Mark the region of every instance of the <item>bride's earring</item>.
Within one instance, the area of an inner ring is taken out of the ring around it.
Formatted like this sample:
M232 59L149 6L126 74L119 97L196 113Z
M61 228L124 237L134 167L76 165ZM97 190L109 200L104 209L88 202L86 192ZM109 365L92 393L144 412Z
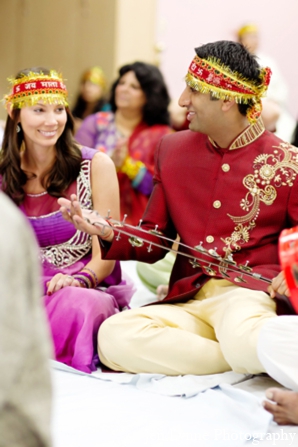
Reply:
M25 152L25 148L26 149L24 140L23 140L20 147L20 154L23 154Z

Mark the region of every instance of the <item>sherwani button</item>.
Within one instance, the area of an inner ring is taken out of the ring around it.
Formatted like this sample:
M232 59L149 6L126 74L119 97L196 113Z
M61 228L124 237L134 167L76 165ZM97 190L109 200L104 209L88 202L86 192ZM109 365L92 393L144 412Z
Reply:
M213 207L217 209L221 207L221 202L218 200L217 200L213 202Z
M206 237L206 241L209 243L213 243L214 241L214 237L210 235Z
M222 165L222 169L224 172L228 172L230 169L230 168L229 164L224 164Z

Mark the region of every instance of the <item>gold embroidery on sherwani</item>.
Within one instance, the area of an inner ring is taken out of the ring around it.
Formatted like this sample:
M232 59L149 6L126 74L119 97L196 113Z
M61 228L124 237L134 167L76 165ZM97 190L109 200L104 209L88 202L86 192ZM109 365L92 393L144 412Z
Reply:
M248 191L245 196L240 202L240 206L242 210L248 212L243 216L236 216L228 215L236 225L230 237L222 238L222 241L227 245L223 249L225 253L225 257L229 256L233 251L239 251L244 243L248 242L250 237L250 232L256 225L256 221L260 211L260 205L263 203L268 206L273 204L277 196L277 189L283 186L292 187L298 172L298 148L294 147L287 143L282 143L278 146L273 146L274 150L272 154L262 154L256 157L253 163L254 173L246 176L243 180L243 184Z

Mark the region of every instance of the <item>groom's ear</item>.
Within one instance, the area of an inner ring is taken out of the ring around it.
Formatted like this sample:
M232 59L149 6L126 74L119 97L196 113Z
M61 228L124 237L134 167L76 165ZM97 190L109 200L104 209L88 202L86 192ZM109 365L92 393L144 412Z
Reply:
M230 110L232 106L233 107L236 104L234 99L229 99L227 100L223 100L221 109L222 109L223 112L226 112Z

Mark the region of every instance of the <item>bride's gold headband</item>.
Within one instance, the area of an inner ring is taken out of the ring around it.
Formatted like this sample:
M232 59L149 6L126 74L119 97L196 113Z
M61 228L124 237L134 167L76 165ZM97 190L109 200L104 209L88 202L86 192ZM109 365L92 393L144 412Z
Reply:
M6 95L4 99L6 104L11 106L13 108L21 108L25 106L33 106L39 101L51 104L61 104L68 107L67 96L67 90L62 78L62 76L52 69L49 74L31 72L24 74L22 74L16 78L9 78L8 80L12 85L12 90L10 94Z

